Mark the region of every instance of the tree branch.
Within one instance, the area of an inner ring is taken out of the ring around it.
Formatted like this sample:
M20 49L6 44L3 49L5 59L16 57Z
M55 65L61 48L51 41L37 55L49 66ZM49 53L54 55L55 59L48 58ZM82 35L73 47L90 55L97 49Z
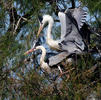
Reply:
M73 0L71 0L72 5L72 9L75 8L75 1Z

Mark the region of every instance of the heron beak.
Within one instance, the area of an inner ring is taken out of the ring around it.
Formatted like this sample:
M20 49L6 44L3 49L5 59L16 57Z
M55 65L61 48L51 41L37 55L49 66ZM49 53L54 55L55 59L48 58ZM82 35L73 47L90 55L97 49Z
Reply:
M43 26L41 25L38 31L37 36L38 37L39 37L41 30L42 32Z
M36 49L33 48L24 53L24 55L26 55L34 51Z

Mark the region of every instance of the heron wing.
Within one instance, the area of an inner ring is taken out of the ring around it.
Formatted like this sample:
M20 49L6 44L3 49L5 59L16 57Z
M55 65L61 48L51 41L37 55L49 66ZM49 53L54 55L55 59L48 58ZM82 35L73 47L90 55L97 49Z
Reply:
M68 29L67 27L66 32L64 38L65 39L62 39L59 45L60 45L61 50L65 50L69 52L70 53L82 52L85 48L85 45L79 30L78 28L78 24L74 17L73 17L71 12L70 11L69 9L66 13L66 19L69 19L66 21L69 21L71 27L71 31L68 32L67 29Z
M66 36L64 40L62 40L59 44L60 49L63 50L64 50L70 53L77 53L78 52L79 53L85 50L86 45L85 44L83 40L81 34L80 36L79 32L75 26L76 25L72 25L73 29L71 33L67 36Z
M79 45L76 41L69 40L71 41L66 41L64 45L64 43L60 43L59 45L61 49L61 50L66 51L71 54L75 54L73 53L80 54L84 49L84 43L83 45L80 41ZM80 43L81 43L81 44L80 45Z
M73 17L76 19L79 29L83 26L84 22L86 22L87 12L86 11L79 7L80 8L75 8L72 13ZM72 11L72 10L71 9L71 11Z
M61 25L63 23L67 23L64 25L66 25L66 29L62 34L61 32L62 37L60 43L59 42L60 49L68 52L69 53L81 53L85 48L85 44L80 33L78 24L76 20L73 16L71 11L69 10L67 10L65 14L65 16L66 22L63 22L62 18L61 17L60 22L62 20L62 21ZM63 26L60 27L63 28Z
M49 60L49 66L51 66L56 65L62 61L71 54L67 53L68 52L60 52L60 53L56 55L51 57L47 60Z
M61 26L61 39L63 40L65 36L67 36L70 32L71 34L72 28L72 23L75 24L76 27L80 30L80 29L83 25L86 20L87 12L81 8L80 7L78 8L72 9L68 9L64 12L66 13L60 12L59 11L58 16L60 20Z
M63 40L65 36L69 34L72 30L72 27L70 19L69 19L65 13L61 12L59 12L58 15L60 20L61 26L61 40ZM67 14L68 14L68 13L67 12Z

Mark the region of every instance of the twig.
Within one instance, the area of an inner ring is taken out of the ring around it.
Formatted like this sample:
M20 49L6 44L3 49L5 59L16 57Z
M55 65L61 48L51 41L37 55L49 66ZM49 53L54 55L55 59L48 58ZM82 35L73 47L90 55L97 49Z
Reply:
M25 21L33 23L31 22L33 21L26 19L28 18L20 17Z
M17 22L17 24L13 33L15 36L16 30L17 30L21 20L21 16Z
M76 68L73 68L64 72L59 75L60 77L65 74L66 74L75 69Z

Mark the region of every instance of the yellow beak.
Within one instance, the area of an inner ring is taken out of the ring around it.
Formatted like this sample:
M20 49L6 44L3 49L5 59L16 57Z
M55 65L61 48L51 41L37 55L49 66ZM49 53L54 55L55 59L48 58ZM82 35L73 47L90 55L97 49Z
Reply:
M39 29L37 35L37 39L39 37L41 30L42 32L43 26L41 25Z
M34 51L36 49L33 48L24 53L24 55L26 55Z

